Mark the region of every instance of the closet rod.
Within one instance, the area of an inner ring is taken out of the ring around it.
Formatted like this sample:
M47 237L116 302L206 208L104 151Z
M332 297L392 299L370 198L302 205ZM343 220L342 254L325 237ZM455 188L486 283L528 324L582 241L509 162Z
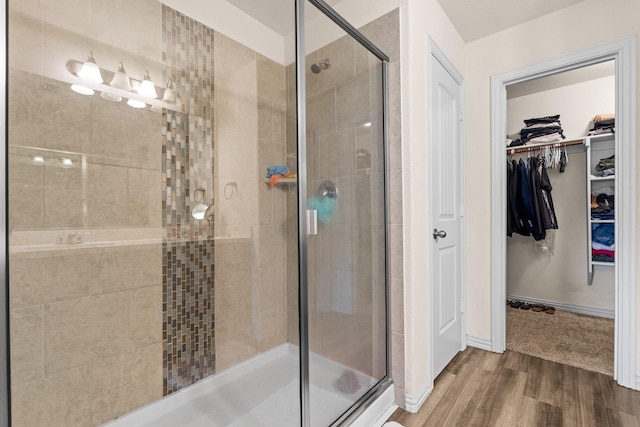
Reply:
M532 145L525 145L512 148L507 147L508 154L513 154L525 152L529 152L537 150L543 147L549 146L554 147L565 147L579 145L584 145L584 139L580 139L578 140L562 141L558 141L547 143L543 143Z

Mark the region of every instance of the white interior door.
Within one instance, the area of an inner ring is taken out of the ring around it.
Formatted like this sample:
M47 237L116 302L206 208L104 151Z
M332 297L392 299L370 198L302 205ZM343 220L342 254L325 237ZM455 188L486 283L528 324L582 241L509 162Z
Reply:
M430 197L432 225L429 229L434 233L430 237L432 244L432 258L433 308L432 312L433 338L433 377L435 378L462 348L463 327L462 314L462 267L461 222L462 211L461 200L461 134L461 86L432 54L431 57L431 110L432 114L431 129L430 184Z

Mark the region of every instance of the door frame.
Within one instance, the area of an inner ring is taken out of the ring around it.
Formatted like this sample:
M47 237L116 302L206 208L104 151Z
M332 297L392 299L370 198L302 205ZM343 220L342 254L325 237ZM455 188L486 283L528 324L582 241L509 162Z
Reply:
M637 329L636 272L636 146L636 37L633 36L507 72L491 76L491 287L491 351L501 353L505 351L506 345L506 174L505 166L506 156L504 141L507 130L506 86L610 60L616 60L616 127L615 142L617 175L621 179L616 179L616 205L617 215L615 232L616 250L615 277L615 334L614 379L622 386L638 389L640 382L636 378Z
M465 199L465 184L466 170L465 166L464 109L464 79L452 63L434 41L429 36L427 43L426 69L428 74L427 91L427 117L434 117L432 93L433 75L431 63L432 58L438 61L457 83L460 91L460 103L459 140L460 148L459 152L460 176L459 190L460 194L460 260L461 268L460 272L459 291L461 302L460 312L461 316L461 352L467 347L465 306L466 302L466 248ZM428 313L434 313L433 289L435 281L433 265L434 261L434 255L431 244L428 245L427 260L430 284L427 288ZM434 344L433 323L428 329L428 345L430 349L429 371L431 376L431 387L435 379L434 364ZM427 189L427 200L433 200L434 192L431 181L427 175L428 184ZM428 166L433 159L433 144L429 143L427 146ZM434 138L433 127L427 123L427 134L431 142ZM427 212L428 224L431 224L433 219L429 208ZM432 237L428 234L425 238L430 242ZM430 225L426 230L430 233Z

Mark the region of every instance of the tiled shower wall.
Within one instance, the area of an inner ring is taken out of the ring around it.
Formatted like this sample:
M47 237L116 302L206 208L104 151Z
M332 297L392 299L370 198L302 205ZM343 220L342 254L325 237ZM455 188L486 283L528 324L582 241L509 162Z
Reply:
M213 77L214 69L213 56L214 32L210 28L163 5L163 59L165 63L165 77L173 83L177 99L177 111L163 110L162 146L163 162L162 173L166 189L162 192L163 232L163 350L164 380L163 391L165 395L194 383L215 372L214 257L214 239L213 216L202 221L193 219L191 212L196 203L213 204L213 102L214 96Z
M16 427L53 426L95 426L162 396L162 250L158 239L153 239L161 225L161 115L148 110L133 110L123 103L110 103L95 95L83 96L69 90L67 60L84 60L90 48L101 66L114 71L118 60L124 61L130 74L140 77L147 68L153 77L160 77L161 45L161 7L157 2L67 2L63 9L58 2L22 1L9 2L10 53L9 58L9 208L12 423ZM125 9L136 16L141 36L122 40L128 29L117 13ZM44 164L33 164L34 155L43 155ZM75 234L79 232L83 243L70 244ZM62 233L64 244L55 245L58 233ZM71 165L60 164L65 157L72 161Z

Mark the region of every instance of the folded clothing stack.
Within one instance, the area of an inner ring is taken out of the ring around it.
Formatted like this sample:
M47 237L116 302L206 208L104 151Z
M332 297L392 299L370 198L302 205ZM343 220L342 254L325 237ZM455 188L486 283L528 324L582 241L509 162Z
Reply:
M544 143L560 141L566 138L565 137L560 122L560 115L558 115L527 119L524 120L525 126L520 132L520 140L524 143Z
M615 200L614 195L609 195L602 193L600 194L591 196L591 215L592 219L606 220L610 219L614 219L615 215L614 206L614 202Z
M605 158L601 158L595 167L597 176L606 176L615 175L615 154Z
M593 128L589 130L588 135L595 135L611 133L615 133L615 114L600 114L595 116L593 120L594 124Z
M614 238L614 224L593 224L592 233L592 261L609 262L614 262L615 257Z

